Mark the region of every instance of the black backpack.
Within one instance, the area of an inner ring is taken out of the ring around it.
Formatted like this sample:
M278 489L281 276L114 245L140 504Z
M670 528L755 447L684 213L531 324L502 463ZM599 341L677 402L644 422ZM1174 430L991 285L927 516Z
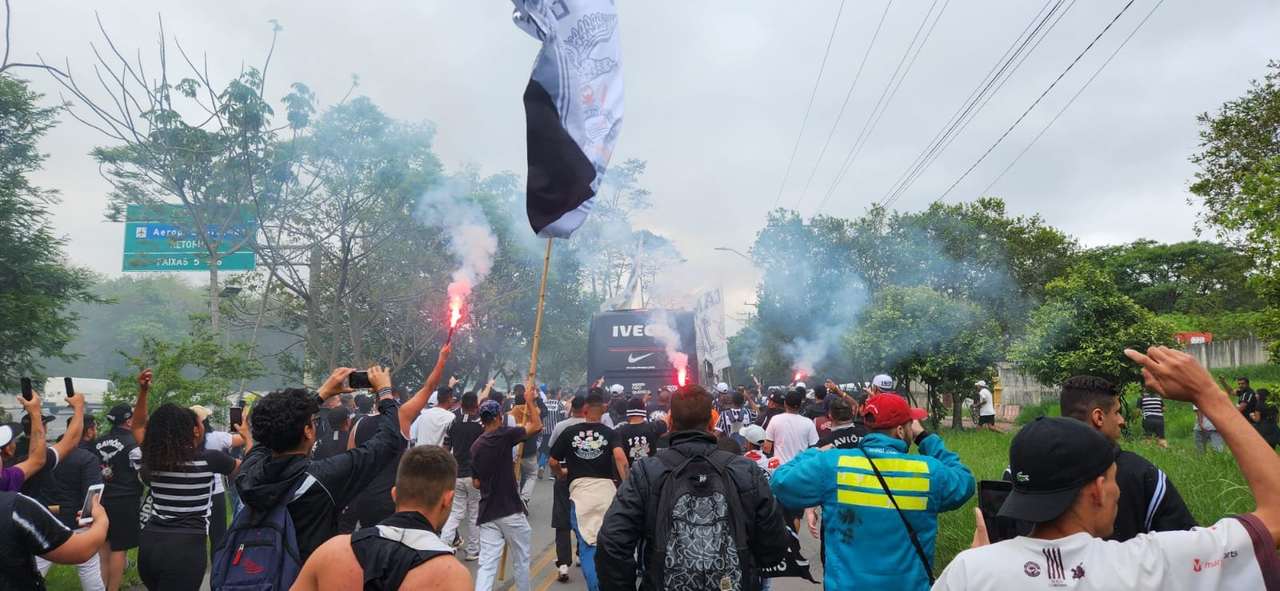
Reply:
M656 573L660 588L669 591L739 591L753 586L744 584L744 577L751 572L751 555L747 545L746 519L737 487L728 473L728 463L737 456L721 450L687 456L668 448L655 455L670 469L659 485L655 541L654 563L649 566Z

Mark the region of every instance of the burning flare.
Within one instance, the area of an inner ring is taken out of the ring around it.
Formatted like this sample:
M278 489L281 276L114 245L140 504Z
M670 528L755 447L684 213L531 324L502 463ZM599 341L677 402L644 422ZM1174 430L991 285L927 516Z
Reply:
M682 366L677 368L677 385L681 387L685 386L687 381L687 367Z
M462 310L466 299L471 291L471 286L469 282L462 280L451 282L448 288L448 295L450 312L449 325L449 332L450 338L461 321L463 314Z
M803 372L797 371L794 375L793 382L797 382L802 381L803 378L805 374Z

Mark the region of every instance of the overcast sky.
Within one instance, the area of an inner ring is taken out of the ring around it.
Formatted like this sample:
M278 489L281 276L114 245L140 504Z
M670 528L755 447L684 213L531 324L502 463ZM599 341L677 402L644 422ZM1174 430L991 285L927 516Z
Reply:
M156 14L189 51L207 53L213 79L227 81L243 63L259 64L270 40L270 18L284 26L270 71L270 96L283 96L293 80L311 85L323 105L340 99L354 73L360 76L359 90L397 119L433 121L438 131L436 150L450 170L471 163L486 172L525 171L524 118L521 97L538 45L510 22L511 3L498 0L404 0L393 2L222 0L218 2L14 0L13 60L70 60L74 72L89 83L90 40L98 40L93 7L122 49L155 58ZM614 159L647 159L646 185L656 204L638 223L677 242L699 282L724 284L730 316L742 312L751 296L754 274L747 262L713 247L748 248L778 193L840 0L620 0L626 102L624 129ZM1196 115L1241 94L1280 53L1280 4L1263 0L1216 2L1173 0L1164 4L1065 114L989 193L1005 198L1013 214L1038 214L1090 245L1150 238L1170 242L1194 237L1195 207L1186 203L1197 134ZM822 212L854 217L881 198L1043 5L1035 0L951 1L851 171ZM886 3L881 0L846 1L817 98L780 204L812 216L927 10L927 0L894 1L842 120L804 198L801 193ZM1121 0L1078 0L972 123L894 206L914 210L933 201L984 152L1125 4ZM53 223L67 237L70 260L107 274L119 274L123 229L103 220L108 188L87 153L105 138L68 118L44 140L48 166L35 180L64 194ZM1137 0L1110 32L1004 142L946 200L974 199L1004 169L1157 2ZM56 87L42 74L30 72L36 88L57 97Z

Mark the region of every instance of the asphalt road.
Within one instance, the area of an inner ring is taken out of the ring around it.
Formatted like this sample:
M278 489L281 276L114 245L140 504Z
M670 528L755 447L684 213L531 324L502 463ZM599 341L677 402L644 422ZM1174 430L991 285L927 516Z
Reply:
M552 481L541 480L536 483L529 516L533 531L531 548L530 591L577 591L586 589L580 569L576 566L570 569L570 580L566 583L556 582L557 572L555 562L554 531L550 525L552 501ZM818 560L818 542L810 536L806 530L801 536L804 557L811 559L814 579L821 582L821 567ZM779 591L817 590L818 586L802 579L774 579L772 590ZM516 589L512 578L513 570L508 562L507 569L507 578L495 585L495 590ZM477 566L477 562L463 562L474 576Z

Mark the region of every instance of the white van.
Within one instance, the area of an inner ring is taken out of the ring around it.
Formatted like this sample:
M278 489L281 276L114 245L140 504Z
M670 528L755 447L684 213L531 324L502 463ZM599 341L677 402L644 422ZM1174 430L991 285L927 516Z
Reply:
M105 379L79 378L73 377L73 386L77 394L84 395L87 407L101 407L104 403L104 396L109 392L113 392L116 388L113 382ZM45 404L57 407L67 406L66 395L63 377L50 377L46 381L41 393Z

